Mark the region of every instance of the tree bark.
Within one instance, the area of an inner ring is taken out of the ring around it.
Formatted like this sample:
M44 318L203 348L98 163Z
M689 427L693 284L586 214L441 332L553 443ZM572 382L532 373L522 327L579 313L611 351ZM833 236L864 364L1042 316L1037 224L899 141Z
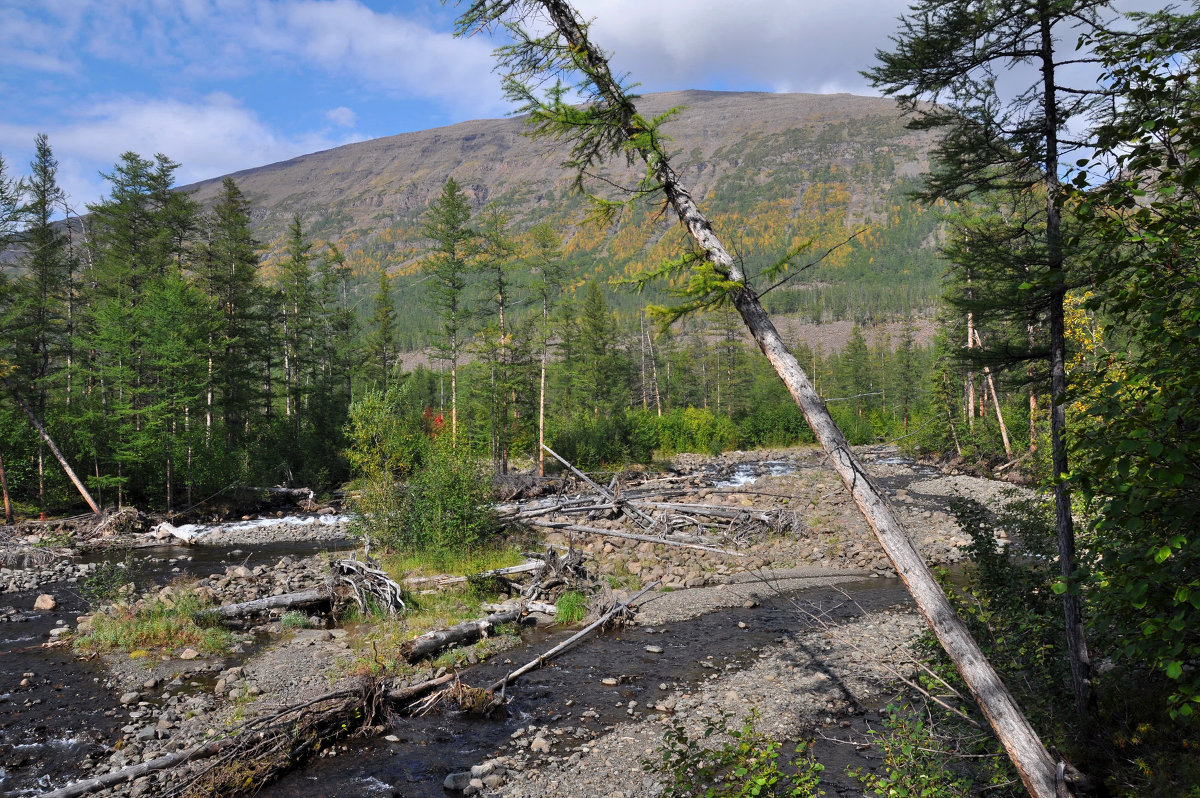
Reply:
M213 615L226 619L261 613L273 609L288 609L304 606L310 606L329 601L329 593L325 590L316 588L307 590L273 596L255 600L222 606L209 611Z
M5 525L13 525L14 521L14 517L2 457L0 457L0 491L3 495Z
M524 608L517 607L491 614L483 618L463 622L447 629L433 631L421 635L401 645L397 651L410 663L432 656L449 647L471 643L487 635L494 626L518 621L524 613Z
M8 378L4 378L4 383L8 387L19 404L59 462L61 466L76 487L78 491L91 508L94 514L100 514L101 510L47 432Z
M754 339L785 384L837 471L937 638L955 664L1018 771L1026 788L1035 798L1056 798L1058 777L1056 764L953 608L878 489L872 483L795 357L791 354L747 281L739 262L732 257L677 176L664 153L651 144L631 102L613 76L602 53L587 38L584 25L566 0L539 0L607 105L617 113L626 139L639 150L680 221L717 270L739 285L729 296Z

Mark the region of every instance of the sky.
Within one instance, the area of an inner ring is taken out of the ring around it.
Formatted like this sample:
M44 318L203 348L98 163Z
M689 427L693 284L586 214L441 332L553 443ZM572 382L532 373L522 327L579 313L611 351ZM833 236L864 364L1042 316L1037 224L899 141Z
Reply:
M12 175L26 172L36 133L45 132L60 164L59 179L76 211L104 196L104 178L122 152L132 150L147 158L161 152L180 163L176 182L185 184L361 140L509 114L490 55L497 42L486 37L453 38L454 5L430 0L99 0L0 0L0 151ZM640 83L639 92L685 89L875 93L857 72L871 64L876 49L885 47L908 0L577 0L582 15L593 19L593 39L612 54L614 67Z

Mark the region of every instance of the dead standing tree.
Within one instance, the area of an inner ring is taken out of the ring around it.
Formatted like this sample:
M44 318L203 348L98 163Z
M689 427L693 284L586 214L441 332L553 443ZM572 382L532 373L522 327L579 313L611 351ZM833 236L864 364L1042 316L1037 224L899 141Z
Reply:
M789 352L740 265L729 252L672 168L660 126L671 113L649 120L638 113L630 93L612 73L605 54L588 38L588 25L566 0L473 0L458 21L458 35L468 35L502 25L513 42L496 51L509 97L523 104L534 135L565 139L573 145L565 166L575 171L577 188L608 157L621 153L630 165L642 162L646 169L632 199L660 194L692 238L696 249L658 271L659 275L687 270L691 297L679 311L731 302L751 334L785 384L932 630L955 664L1021 776L1025 786L1034 798L1054 798L1064 786L1061 771L956 613L884 499L869 478L795 357ZM597 199L598 212L616 211L633 200L615 202ZM782 274L797 253L791 252L777 264L774 274ZM572 106L566 101L574 89L585 101L583 106ZM543 98L536 90L550 80L556 81Z

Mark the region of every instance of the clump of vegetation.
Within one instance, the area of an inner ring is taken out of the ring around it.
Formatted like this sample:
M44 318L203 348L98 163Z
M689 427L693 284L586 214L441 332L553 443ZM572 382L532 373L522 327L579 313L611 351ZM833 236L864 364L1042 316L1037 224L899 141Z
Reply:
M304 612L293 610L287 612L281 617L280 622L283 629L301 629L309 627L309 618Z
M681 721L675 720L669 724L662 743L656 750L659 758L643 760L643 770L664 776L663 798L747 798L751 796L785 796L789 798L806 798L825 794L817 786L824 767L813 758L810 746L805 743L798 744L791 760L780 761L782 744L769 738L757 728L758 710L752 710L739 728L730 726L731 713L705 718L705 727L698 738L690 735Z
M588 605L587 597L578 590L567 590L555 601L556 611L555 622L561 625L568 625L577 623L583 620L587 613Z
M910 707L899 708L889 704L884 731L872 729L870 733L884 754L882 765L873 772L857 769L851 772L870 795L922 798L966 798L971 794L972 779L954 771L949 765L959 753L971 755L968 751L961 752L944 749L926 719ZM1002 786L1010 781L1006 772L992 786ZM1001 752L991 751L992 756L981 761L988 762L1003 756Z
M156 598L139 607L121 606L104 613L96 613L92 618L90 628L75 640L75 646L83 651L100 652L118 650L130 653L151 650L170 650L182 647L192 647L203 653L215 654L224 652L229 648L232 638L228 630L209 621L203 612L212 606L189 589L182 589L169 599Z

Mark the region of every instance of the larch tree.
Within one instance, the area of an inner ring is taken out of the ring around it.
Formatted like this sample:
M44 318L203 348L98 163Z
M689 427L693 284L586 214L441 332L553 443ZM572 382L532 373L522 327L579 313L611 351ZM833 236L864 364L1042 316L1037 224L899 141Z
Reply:
M590 39L588 25L566 0L476 0L469 4L457 23L460 36L501 25L511 42L497 50L508 96L521 103L535 135L567 139L572 149L564 164L575 172L577 187L606 159L616 154L645 168L634 198L660 197L683 225L694 246L685 256L657 270L659 274L685 273L691 291L684 310L729 302L736 308L757 344L784 382L920 609L981 707L1016 766L1027 789L1037 798L1050 798L1057 793L1058 767L936 582L880 491L876 488L762 306L745 273L681 181L668 155L662 125L666 118L647 119L639 113L627 88L612 74L607 57ZM788 264L785 257L767 277L778 276ZM618 211L629 198L600 205ZM545 97L538 89L557 77ZM576 96L584 102L577 107L566 100Z
M1064 585L1063 600L1067 644L1078 715L1090 725L1095 705L1078 578L1065 431L1068 381L1064 302L1083 264L1074 260L1063 227L1063 191L1060 183L1063 158L1082 145L1069 139L1069 126L1083 122L1101 100L1094 83L1076 87L1064 81L1072 68L1097 58L1078 44L1080 34L1091 35L1104 28L1106 0L1023 0L1004 4L958 0L920 0L903 19L892 52L877 52L878 65L864 74L914 115L910 127L944 133L934 154L938 165L925 182L924 197L955 200L1000 195L1010 199L1010 210L1031 195L1040 196L1041 204L1023 203L1033 213L1008 220L1001 227L1020 239L1019 253L1032 272L1014 285L1026 295L1022 307L1041 306L1048 326L1047 346L1051 399L1051 439L1059 562ZM958 264L978 277L989 263L973 255ZM998 76L1006 71L1015 85L1007 92ZM996 266L1012 271L1012 257L997 259Z
M368 380L379 384L382 394L387 392L397 357L395 303L392 294L392 284L385 265L381 264L379 270L377 288L373 298L373 312L365 343L366 358L364 364Z
M442 193L430 206L423 233L432 243L429 259L429 268L432 275L431 292L442 324L441 339L438 348L441 358L450 364L451 388L451 439L456 443L458 431L458 367L466 338L465 333L466 309L464 305L464 291L467 285L476 233L469 225L471 210L465 195L455 180L451 177L444 185Z

